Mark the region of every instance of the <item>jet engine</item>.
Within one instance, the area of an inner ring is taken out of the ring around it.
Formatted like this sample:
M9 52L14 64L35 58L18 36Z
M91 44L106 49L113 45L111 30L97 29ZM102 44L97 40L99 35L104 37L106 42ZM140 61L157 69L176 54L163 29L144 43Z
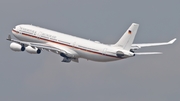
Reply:
M126 51L122 50L124 51L117 51L116 53L117 57L121 58L125 58L135 56L135 54L129 51Z
M25 49L25 47L17 43L13 42L10 44L10 46L11 50L16 51L24 51Z
M120 51L119 51L116 52L117 57L122 57L126 55L122 52Z
M37 48L34 48L30 46L27 46L26 49L27 52L31 54L40 54L41 52L41 50Z

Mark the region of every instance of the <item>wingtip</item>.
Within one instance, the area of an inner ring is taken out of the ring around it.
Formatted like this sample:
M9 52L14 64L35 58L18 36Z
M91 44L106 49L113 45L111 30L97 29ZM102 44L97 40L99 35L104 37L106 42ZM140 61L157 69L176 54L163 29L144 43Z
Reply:
M11 35L8 35L8 36L7 40L11 40Z
M177 40L177 39L175 38L173 39L167 43L172 44Z

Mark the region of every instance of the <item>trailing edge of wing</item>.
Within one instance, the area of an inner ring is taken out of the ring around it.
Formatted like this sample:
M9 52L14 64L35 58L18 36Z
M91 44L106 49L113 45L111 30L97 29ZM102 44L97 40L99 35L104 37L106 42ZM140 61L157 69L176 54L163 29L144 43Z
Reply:
M155 54L153 55L158 54L162 54L162 52L143 52L141 53L135 53L135 55L152 55Z
M176 38L172 39L172 40L168 42L156 43L151 43L137 44L132 44L131 48L132 47L141 47L139 48L144 47L157 46L164 45L173 44L176 40Z

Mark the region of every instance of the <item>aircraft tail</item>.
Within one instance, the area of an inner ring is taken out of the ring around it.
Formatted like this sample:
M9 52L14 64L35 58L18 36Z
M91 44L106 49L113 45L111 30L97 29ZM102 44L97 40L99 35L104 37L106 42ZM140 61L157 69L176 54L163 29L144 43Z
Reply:
M137 32L139 25L140 24L132 23L132 24L124 34L119 40L116 44L113 45L117 47L121 47L125 50L128 50L129 51L133 42Z

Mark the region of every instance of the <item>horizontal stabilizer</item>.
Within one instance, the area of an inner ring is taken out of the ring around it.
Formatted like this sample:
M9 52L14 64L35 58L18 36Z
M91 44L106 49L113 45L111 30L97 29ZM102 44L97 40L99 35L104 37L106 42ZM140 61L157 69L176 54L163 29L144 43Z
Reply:
M158 54L162 54L162 52L143 52L141 53L135 53L135 55L149 55Z

